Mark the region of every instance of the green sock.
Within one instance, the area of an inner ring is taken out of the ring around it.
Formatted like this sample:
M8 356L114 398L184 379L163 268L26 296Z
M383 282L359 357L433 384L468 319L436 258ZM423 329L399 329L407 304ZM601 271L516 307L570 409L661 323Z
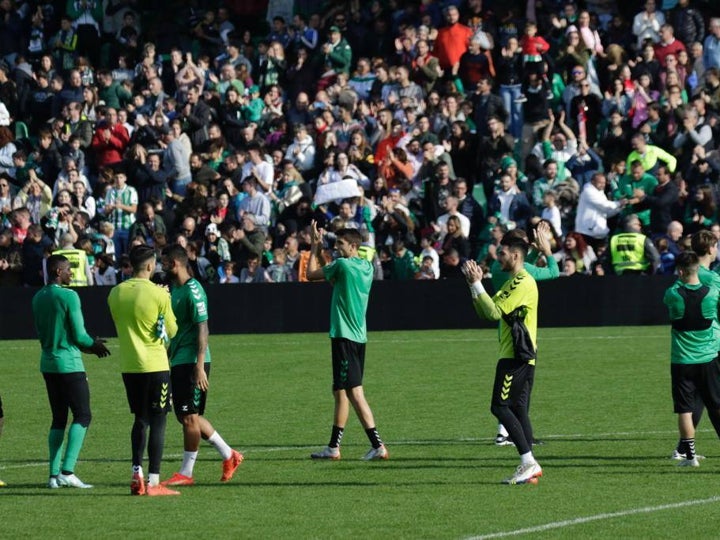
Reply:
M63 464L62 470L68 472L74 472L75 466L79 456L80 451L82 447L87 430L88 428L79 424L73 423L70 427L68 437L68 441Z
M51 429L48 436L49 454L50 476L55 476L59 474L64 434L64 430L58 429Z

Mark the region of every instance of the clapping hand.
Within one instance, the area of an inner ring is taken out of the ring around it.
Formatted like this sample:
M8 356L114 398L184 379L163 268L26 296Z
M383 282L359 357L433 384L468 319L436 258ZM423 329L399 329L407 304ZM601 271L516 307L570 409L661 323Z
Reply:
M322 228L318 228L316 220L311 220L311 243L314 247L321 243L323 237L324 231Z
M482 268L478 265L476 261L470 259L463 264L462 271L466 278L467 284L472 284L483 279L483 273Z
M550 256L552 251L550 243L550 239L552 235L550 229L550 225L545 221L540 221L537 225L535 231L535 247L546 256Z

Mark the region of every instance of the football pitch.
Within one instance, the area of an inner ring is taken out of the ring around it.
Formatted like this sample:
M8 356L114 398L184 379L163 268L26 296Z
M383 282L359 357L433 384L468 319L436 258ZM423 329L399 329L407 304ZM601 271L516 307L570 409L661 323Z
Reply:
M94 490L47 489L46 453L50 412L39 367L39 345L33 341L2 341L0 390L7 420L0 442L0 476L9 486L0 490L0 530L3 537L86 538L496 538L515 536L539 538L716 538L720 480L720 444L706 417L696 438L698 452L708 457L696 469L676 467L669 457L678 439L670 392L668 327L540 329L538 362L531 410L536 436L545 443L533 449L545 472L538 485L509 486L500 484L519 462L515 448L494 446L496 424L488 409L497 351L497 332L492 330L397 332L370 332L364 386L391 459L385 462L360 462L370 444L354 415L346 428L340 462L312 462L308 454L327 444L332 418L330 347L326 334L211 336L212 366L207 416L227 441L246 456L231 483L220 484L221 458L204 442L195 471L196 486L183 488L181 497L130 497L130 417L118 368L117 341L108 342L114 355L106 359L84 358L90 384L93 419L76 471ZM179 466L182 454L181 426L169 416L162 476L167 479Z

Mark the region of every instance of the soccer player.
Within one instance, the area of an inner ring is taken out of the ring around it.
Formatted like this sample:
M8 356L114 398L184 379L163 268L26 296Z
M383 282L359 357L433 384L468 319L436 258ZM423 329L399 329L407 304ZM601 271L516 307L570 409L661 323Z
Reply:
M699 266L698 271L698 277L701 283L720 292L720 276L709 269L716 259L717 255L718 241L712 232L708 230L702 230L695 233L691 238L691 249L698 257ZM693 425L696 429L703 415L704 404L698 395L692 416ZM708 416L716 432L720 438L720 416L714 409L708 409ZM671 457L675 460L682 461L686 459L686 455L682 450L682 441L680 440ZM718 341L720 338L720 324L715 320L714 325L718 334ZM702 455L696 453L695 458L704 459ZM720 348L720 340L718 346Z
M173 486L188 486L194 483L193 470L197 456L201 437L213 445L223 458L222 482L229 481L243 460L243 455L230 447L204 416L208 388L211 358L208 343L208 308L206 294L199 282L191 276L187 253L182 246L175 244L164 249L162 256L163 269L172 280L172 308L177 320L178 330L170 345L171 377L174 410L177 418L183 427L184 451L181 469L162 484Z
M170 376L165 341L175 336L177 329L176 320L171 307L170 295L166 290L150 281L155 269L156 257L153 248L140 244L131 249L129 256L133 271L133 277L112 288L108 302L119 340L122 376L130 409L135 418L131 433L132 463L131 495L167 496L180 494L160 484L160 469L163 452L167 413L170 409ZM147 486L144 477L142 465L146 444L148 448L149 470Z
M536 481L542 474L542 469L535 459L532 450L533 432L527 407L532 389L536 359L536 349L538 293L536 282L523 266L530 244L524 239L506 232L500 244L502 270L510 273L510 277L492 298L482 286L483 271L475 261L469 260L463 265L463 271L470 286L476 312L483 318L500 321L500 359L497 364L491 406L491 411L507 429L520 455L521 462L513 475L502 482L509 484L519 484Z
M535 228L535 247L538 254L543 254L547 262L547 267L540 267L526 261L523 266L535 281L540 281L558 278L560 274L557 262L552 255L550 240L551 236L550 225L545 221L540 221ZM502 259L507 253L501 249L491 267L491 282L495 290L499 290L509 277L508 273L502 270ZM496 446L510 446L514 444L505 427L499 423L495 442ZM514 229L511 234L527 240L527 234L521 229ZM542 444L539 440L534 440L532 444Z
M373 278L373 268L370 262L358 256L358 249L363 241L358 230L344 228L336 232L335 248L340 257L327 265L322 255L323 230L317 228L317 223L313 220L311 226L311 251L306 278L311 281L327 280L334 286L331 303L330 332L332 355L334 407L334 422L328 446L316 453L311 454L311 458L337 460L341 458L340 445L349 414L349 406L353 407L371 443L371 449L364 455L363 460L389 459L389 454L378 433L372 411L364 395L362 381L364 369L366 336L366 311Z
M671 375L674 410L678 415L678 424L680 435L680 443L678 451L685 456L677 465L695 467L700 466L695 451L695 427L692 415L699 397L708 409L720 413L720 369L717 359L718 354L717 317L720 294L716 288L702 283L698 275L700 264L697 254L689 251L680 254L676 261L679 278L665 293L664 302L668 309L672 327L671 334Z
M4 412L2 406L2 400L0 395L0 434L1 436L4 424ZM7 484L2 480L0 478L0 487L6 487Z
M42 349L40 366L45 382L52 415L52 422L48 437L50 477L47 485L50 489L65 486L79 488L90 488L93 486L83 482L74 474L75 466L91 420L89 387L82 359L81 351L104 357L110 354L103 341L89 336L85 329L79 296L75 291L66 288L72 281L72 271L70 261L63 255L52 255L47 260L48 284L35 294L32 301L33 318ZM68 432L67 445L63 456L63 444L68 417L68 410L72 411L73 419Z

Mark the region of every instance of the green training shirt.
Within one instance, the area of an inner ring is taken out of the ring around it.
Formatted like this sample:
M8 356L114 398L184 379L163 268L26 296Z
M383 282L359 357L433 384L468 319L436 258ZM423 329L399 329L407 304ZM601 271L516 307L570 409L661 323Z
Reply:
M178 327L177 333L170 343L169 354L172 366L197 362L198 342L198 324L208 320L208 307L206 294L200 283L192 277L183 285L172 289L171 293L172 309L175 315ZM205 352L205 364L211 361L209 346Z
M371 263L364 259L353 257L351 258L340 258L322 268L326 280L333 284L333 293L331 303L330 326L330 338L343 338L360 343L367 342L366 327L366 313L373 276L373 268Z
M35 326L42 348L40 367L42 373L69 373L85 371L79 347L91 347L95 341L85 330L79 295L74 291L55 284L51 284L44 287L34 295L32 302L33 317Z
M670 319L672 323L671 338L671 362L681 364L697 364L710 362L717 356L718 350L717 319L718 302L719 296L718 289L701 283L696 285L687 285L678 279L665 293L664 302L668 309Z

